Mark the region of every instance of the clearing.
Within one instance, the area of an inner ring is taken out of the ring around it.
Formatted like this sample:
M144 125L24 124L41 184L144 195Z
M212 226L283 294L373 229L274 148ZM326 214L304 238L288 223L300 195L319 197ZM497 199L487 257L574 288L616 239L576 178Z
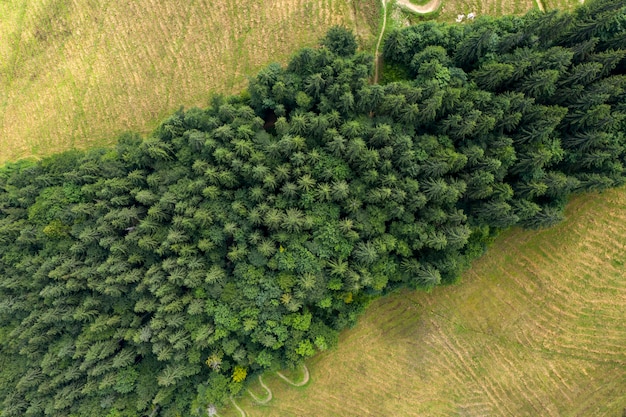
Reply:
M331 25L341 24L356 31L363 45L370 48L378 27L378 4L373 1L330 0L164 0L117 2L98 0L86 2L69 2L62 0L10 0L0 2L0 163L27 157L38 157L74 147L83 148L113 144L121 131L132 130L144 133L151 131L157 123L180 106L206 106L211 95L218 93L238 93L246 87L248 77L270 62L285 62L296 49L315 44Z

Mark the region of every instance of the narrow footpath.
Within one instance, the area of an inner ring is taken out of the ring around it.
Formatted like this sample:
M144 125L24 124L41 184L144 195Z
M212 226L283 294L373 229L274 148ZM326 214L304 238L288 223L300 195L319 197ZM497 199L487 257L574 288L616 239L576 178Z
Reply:
M303 386L307 384L310 378L310 374L308 369L304 363L303 365L304 375L302 381L297 383L288 378L280 372L276 372L278 376L291 385L296 387L300 387Z
M430 13L435 11L440 7L442 0L433 0L426 4L421 6L413 4L408 0L396 0L396 4L412 12L422 14ZM379 68L381 64L380 49L381 41L386 29L387 11L387 4L388 0L381 0L383 11L383 22L378 39L375 51L375 70L373 83L377 85L379 78Z
M265 389L267 393L267 397L265 399L261 399L257 396L251 391L249 389L247 390L249 394L257 404L263 405L266 404L272 400L273 396L271 389L263 382L261 374L260 376L259 374L258 378L260 385Z

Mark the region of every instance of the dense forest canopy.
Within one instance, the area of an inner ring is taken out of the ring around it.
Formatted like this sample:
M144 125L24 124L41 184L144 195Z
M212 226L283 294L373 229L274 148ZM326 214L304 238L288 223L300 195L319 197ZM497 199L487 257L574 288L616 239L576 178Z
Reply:
M335 344L338 332L351 324L372 298L399 287L426 288L455 281L471 259L479 256L498 230L515 225L533 228L549 226L560 220L569 194L624 184L626 109L626 7L618 0L591 1L571 14L533 12L523 17L485 18L463 25L426 23L391 33L384 44L387 83L372 86L373 57L358 51L353 35L341 28L332 29L317 48L298 51L286 68L272 64L251 79L248 91L239 96L215 98L209 108L182 110L171 116L148 138L125 134L114 149L66 152L37 162L8 164L0 174L0 416L147 416L206 415L208 409L240 391L250 375L275 367L290 366Z

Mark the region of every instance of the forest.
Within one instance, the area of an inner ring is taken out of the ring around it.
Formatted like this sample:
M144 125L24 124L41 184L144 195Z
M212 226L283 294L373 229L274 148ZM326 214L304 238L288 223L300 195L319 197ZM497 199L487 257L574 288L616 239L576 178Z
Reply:
M625 184L626 78L626 7L621 0L590 1L571 13L534 11L524 16L483 17L462 25L429 22L394 31L385 39L383 83L371 84L375 58L358 50L354 35L340 26L330 30L317 47L299 50L285 67L272 63L250 80L248 89L237 96L215 96L208 108L182 109L163 121L152 135L123 134L114 148L64 152L36 162L15 162L0 168L0 416L105 416L112 417L210 415L231 396L241 391L253 374L293 365L336 344L340 330L352 325L371 300L402 287L425 289L455 282L471 261L482 254L499 231L514 226L542 229L562 221L564 204L572 193L605 190Z

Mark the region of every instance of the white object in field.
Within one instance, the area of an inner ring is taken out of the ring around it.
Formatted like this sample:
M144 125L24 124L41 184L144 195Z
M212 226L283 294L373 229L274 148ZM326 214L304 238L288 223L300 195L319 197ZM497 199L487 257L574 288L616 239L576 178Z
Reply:
M457 16L456 21L457 23L462 22L462 21L465 17L465 15L464 14L460 14L458 15Z

